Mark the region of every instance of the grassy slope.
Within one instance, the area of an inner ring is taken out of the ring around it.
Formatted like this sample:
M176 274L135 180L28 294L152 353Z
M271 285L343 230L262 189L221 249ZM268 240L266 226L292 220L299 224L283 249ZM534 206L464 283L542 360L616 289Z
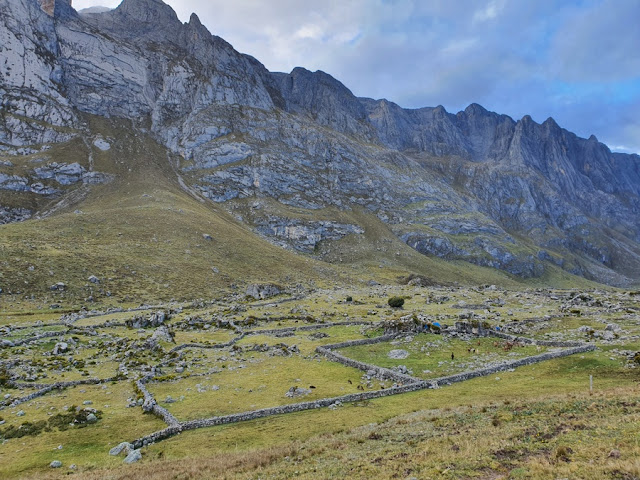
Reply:
M319 285L361 283L374 279L382 283L394 282L410 273L424 274L438 283L494 283L515 287L523 282L495 270L423 256L405 245L376 217L364 211L328 212L328 217L359 224L366 229L365 235L353 235L321 247L319 257L327 262L296 254L271 245L240 224L220 206L194 197L181 188L165 149L143 134L118 121L88 118L91 132L112 140L113 149L103 152L92 146L90 137L54 147L48 154L55 161L69 163L78 162L87 167L92 153L96 171L114 174L116 180L106 185L77 189L70 196L75 199L45 218L0 227L0 285L5 292L0 309L7 311L26 311L58 303L66 307L78 307L92 294L98 305L177 299L207 298L236 285L260 280L288 284L315 282ZM528 284L553 283L559 286L586 286L588 282L552 269L547 277ZM58 281L69 285L66 294L52 294L48 288ZM91 274L103 281L97 286L86 281ZM39 199L39 208L50 209L56 202L46 205ZM17 168L29 168L27 159ZM213 241L204 240L203 234L212 235ZM7 296L6 292L21 293Z
M81 387L54 393L20 406L28 415L16 417L17 408L0 411L9 425L44 418L64 405L77 404L88 398L105 413L104 420L92 427L67 433L53 432L9 441L0 447L0 463L9 478L27 475L65 474L72 463L78 463L76 478L149 478L294 477L297 470L302 478L345 477L387 478L414 467L417 478L433 478L448 468L449 478L470 478L511 473L517 479L523 469L536 468L538 473L527 478L549 478L550 469L566 465L555 461L555 449L564 444L576 452L569 465L576 470L567 478L617 478L610 473L615 469L634 475L634 465L628 460L637 454L637 403L626 407L620 402L636 402L638 371L626 368L620 356L608 351L615 348L638 350L637 318L618 311L607 318L629 332L629 345L600 345L600 351L550 361L446 387L344 406L336 410L322 409L185 433L143 450L143 464L123 468L122 459L106 455L107 450L121 441L161 428L160 422L135 408L126 409L126 399L134 393L129 382L101 387ZM246 369L175 382L152 383L149 387L161 401L168 395L187 398L166 406L181 419L289 402L283 394L292 384L316 386L319 393L332 395L352 392L361 374L312 356L315 345L362 337L360 327L328 328L329 337L311 340L306 331L287 338L256 336L244 338L238 345L287 343L299 345L302 357L265 357L263 364L252 364L252 358L261 359L259 353L244 351ZM248 305L247 311L232 313L236 322L249 316L285 318L294 306L315 317L331 321L351 317L373 321L414 311L456 317L461 299L471 306L496 295L506 300L504 307L491 307L508 319L525 318L556 312L562 300L551 302L546 296L520 292L483 292L473 289L415 289L411 287L383 287L355 291L344 289L316 293L296 303ZM598 309L587 309L582 317L554 320L536 335L576 328L602 316ZM181 340L227 341L228 331L188 329L179 333ZM211 357L192 373L224 363L227 367L241 364L224 352L195 352L189 357ZM389 294L412 294L401 313L379 306ZM220 391L195 394L194 383L220 384ZM269 328L301 325L294 320L263 321L262 326ZM110 374L116 367L109 361L103 366L87 366L91 373ZM116 337L139 337L137 330L108 329ZM449 345L444 352L433 351L427 361L436 364L450 353ZM613 447L623 452L620 461L609 461L606 456ZM47 464L53 460L61 460L65 468L52 473ZM456 350L456 361L465 362L470 355L463 347ZM50 352L52 341L31 347L35 351ZM442 304L424 300L445 294L452 297ZM588 396L589 375L594 375L595 397ZM356 304L342 302L347 292L360 302ZM574 437L571 429L561 434L567 425L582 429ZM74 353L81 359L93 353L94 349ZM419 347L419 340L392 348ZM437 429L429 427L431 417L438 417ZM221 314L226 305L206 308ZM197 315L199 309L187 309L182 315ZM630 296L625 296L624 305L636 305ZM421 414L390 420L415 411ZM478 346L486 354L492 345ZM426 336L427 341L436 342L440 337ZM603 405L589 410L592 401ZM492 424L497 416L500 429ZM530 427L535 434L523 435ZM377 309L377 316L366 313Z
M68 285L67 302L80 301L91 293L102 302L109 303L109 299L98 290L111 291L117 299L134 301L210 297L235 282L267 279L284 283L318 279L319 275L313 271L314 262L270 245L244 228L220 208L197 200L180 187L167 159L165 150L149 139L103 121L94 120L93 131L120 140L109 152L94 151L96 170L116 174L117 180L107 185L95 186L86 200L61 210L47 218L2 226L0 241L0 281L5 292L21 290L42 299L35 307L65 300L47 292L51 284L61 281ZM102 279L101 285L88 284L87 279L92 274ZM21 308L17 303L4 301L3 307L10 310ZM62 152L57 161L75 160ZM212 235L213 241L204 240L203 234Z
M601 353L589 353L581 359L566 358L502 373L500 382L494 377L481 378L448 387L345 406L333 411L324 409L189 432L148 448L143 463L132 467L118 466L108 458L111 470L84 471L73 477L82 479L186 478L405 478L412 475L418 478L579 478L592 479L611 478L634 479L640 474L637 421L639 417L638 388L633 382L637 375L622 372ZM588 395L588 372L596 372L596 394ZM555 456L560 446L571 449L568 460ZM64 451L45 455L39 462L55 458L66 458ZM619 459L607 457L613 448L622 452Z

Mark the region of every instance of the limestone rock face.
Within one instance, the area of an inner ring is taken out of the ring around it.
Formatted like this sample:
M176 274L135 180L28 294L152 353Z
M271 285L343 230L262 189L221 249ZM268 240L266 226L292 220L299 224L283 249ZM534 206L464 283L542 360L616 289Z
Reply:
M0 0L0 57L3 66L0 78L0 108L3 113L0 117L0 144L19 146L68 140L72 136L63 128L74 126L76 120L70 105L61 92L63 74L59 58L57 35L53 18L47 15L34 0L16 2L12 0Z
M226 41L209 33L195 14L183 24L171 8L160 0L124 0L117 9L75 12L69 0L0 0L0 62L5 65L0 76L0 152L38 152L41 144L66 142L85 128L77 112L146 122L149 132L171 152L183 158L174 166L190 189L243 214L237 217L277 244L310 254L324 241L337 241L348 235L362 235L365 229L327 212L363 211L376 216L399 238L421 253L501 269L522 277L537 277L552 267L620 286L640 278L640 156L612 153L594 137L584 140L558 126L552 118L539 125L527 116L519 120L488 111L475 103L453 115L440 106L409 110L388 101L357 98L347 87L326 73L297 68L289 73L271 73L257 60L234 50ZM58 195L67 185L103 181L97 173L84 171L79 164L58 162L37 167L28 173L0 163L0 190ZM30 208L0 204L0 222L21 220L33 214ZM118 146L104 140L93 144L103 152Z

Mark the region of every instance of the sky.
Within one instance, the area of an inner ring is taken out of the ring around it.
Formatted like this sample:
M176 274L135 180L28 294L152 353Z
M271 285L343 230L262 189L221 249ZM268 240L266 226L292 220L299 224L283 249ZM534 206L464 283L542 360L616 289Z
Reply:
M449 111L454 113L476 102L489 110L509 115L517 120L528 114L539 124L551 116L563 127L583 137L593 134L614 151L640 154L640 0L268 0L165 0L185 23L193 11L212 33L225 39L241 52L254 56L270 70L290 72L296 66L327 72L342 82L357 96L388 99L406 108L443 105ZM76 10L96 5L116 7L121 0L72 0Z

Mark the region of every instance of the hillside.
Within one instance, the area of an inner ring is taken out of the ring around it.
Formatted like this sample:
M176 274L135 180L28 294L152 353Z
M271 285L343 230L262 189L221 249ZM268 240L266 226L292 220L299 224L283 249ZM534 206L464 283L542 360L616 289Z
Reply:
M54 301L46 289L59 281L70 285L66 295L80 301L112 295L120 301L193 297L192 284L205 297L219 289L261 280L282 283L395 281L413 273L423 275L433 283L473 283L582 285L574 276L618 286L636 284L640 275L640 158L632 155L613 154L593 137L582 140L549 119L540 126L528 117L517 121L473 105L455 115L441 107L406 110L388 101L357 98L344 85L326 73L296 68L289 74L268 72L256 59L243 55L222 39L210 34L194 13L186 25L161 0L125 0L116 10L76 12L66 0L56 0L47 14L35 0L17 3L1 0L5 73L0 83L0 210L3 256L0 288L6 293ZM106 280L98 290L86 282L91 274ZM36 259L24 249L39 252Z

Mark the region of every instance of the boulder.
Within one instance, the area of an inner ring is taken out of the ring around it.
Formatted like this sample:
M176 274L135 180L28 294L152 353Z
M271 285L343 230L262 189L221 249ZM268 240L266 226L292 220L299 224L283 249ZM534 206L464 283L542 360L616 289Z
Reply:
M285 397L291 398L302 397L300 396L305 396L311 393L310 389L303 388L295 386L293 386L285 393Z
M409 352L405 350L401 349L393 349L395 350L391 350L388 354L388 357L392 359L405 359L409 356Z
M60 342L56 343L52 351L53 355L57 355L68 352L69 348L69 347L68 343L64 342Z
M132 450L133 452L134 448L132 444L128 442L123 442L109 450L109 455L115 456L120 455L123 451L127 456Z
M282 293L281 289L279 286L272 284L252 284L247 287L246 294L249 297L251 297L257 300L269 298L278 295Z
M131 450L124 460L124 463L129 464L135 463L141 460L142 459L142 455L139 449L134 449L136 450Z

